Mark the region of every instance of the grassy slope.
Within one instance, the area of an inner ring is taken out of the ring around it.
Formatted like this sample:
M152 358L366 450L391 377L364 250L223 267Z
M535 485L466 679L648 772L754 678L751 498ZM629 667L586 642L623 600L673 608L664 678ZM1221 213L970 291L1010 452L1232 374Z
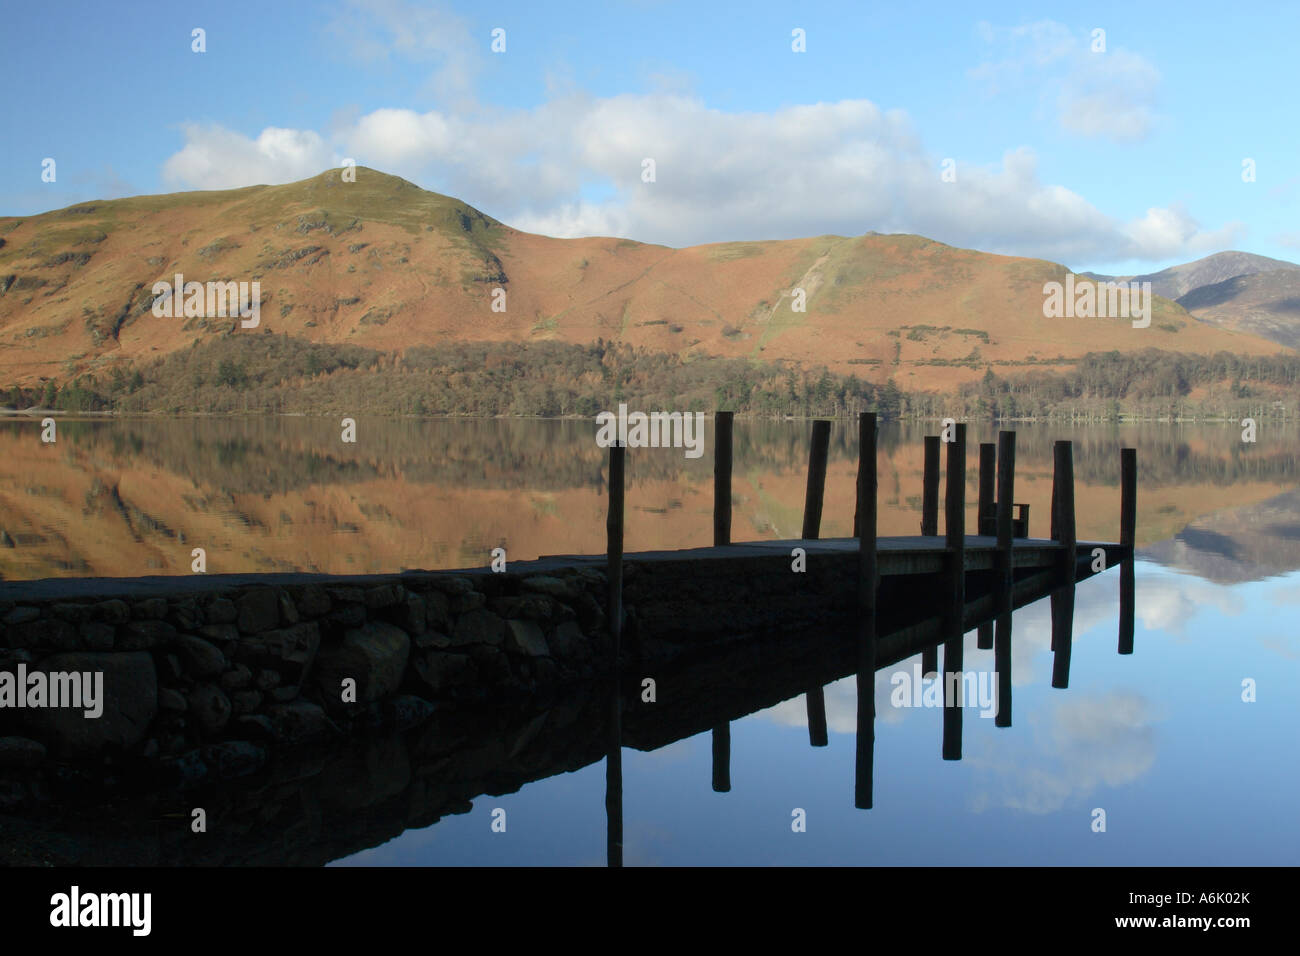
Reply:
M1065 267L1039 260L987 255L912 236L821 237L672 249L611 238L560 240L518 232L458 201L361 167L355 183L342 183L338 169L294 184L94 202L23 219L0 219L0 383L56 381L166 354L207 336L228 334L234 322L157 318L150 311L152 283L182 272L187 280L260 280L263 328L319 342L352 343L383 350L454 340L593 342L598 336L678 354L793 360L880 382L892 376L906 390L948 390L981 375L987 363L1004 373L1027 361L1068 360L1090 351L1152 347L1200 353L1272 354L1277 345L1198 322L1175 303L1158 299L1151 329L1134 330L1127 320L1043 318L1042 283L1064 278ZM491 312L491 289L508 289L507 313ZM790 291L798 285L807 292L807 312L794 312Z

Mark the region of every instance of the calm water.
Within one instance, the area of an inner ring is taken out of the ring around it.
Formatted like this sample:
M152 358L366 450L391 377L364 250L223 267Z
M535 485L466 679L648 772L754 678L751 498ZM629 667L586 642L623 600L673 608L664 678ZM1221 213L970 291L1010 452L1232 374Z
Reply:
M713 792L711 734L700 732L652 750L622 749L626 864L843 863L1281 864L1300 863L1300 827L1291 811L1297 798L1300 650L1294 619L1300 600L1300 499L1296 435L1265 435L1248 447L1232 427L1071 428L1020 427L1017 500L1031 503L1031 533L1045 535L1051 476L1051 439L1074 438L1081 538L1115 539L1118 526L1118 447L1136 444L1140 463L1135 654L1116 655L1119 574L1114 569L1078 586L1069 688L1052 689L1049 606L1045 601L1016 612L1013 645L1014 721L1009 729L965 711L963 760L940 759L941 709L893 705L891 677L913 659L877 672L874 809L854 809L855 681L851 676L825 688L830 746L811 748L802 694L731 723L731 791ZM300 421L61 423L58 444L42 447L35 423L8 423L0 432L0 572L7 579L86 574L188 573L191 547L207 549L209 571L316 569L347 572L484 565L492 547L505 546L510 559L603 551L603 458L587 423L495 422L360 423L357 445L343 445L332 423ZM597 749L570 773L539 760L538 780L483 788L457 813L337 861L354 865L487 864L602 864L605 859L605 767ZM802 423L737 424L733 535L737 540L796 536L801 515L808 426ZM693 461L672 450L643 450L629 454L628 551L709 544L712 456ZM880 532L905 535L918 530L922 427L885 429L880 442ZM851 531L855 450L845 425L835 426L823 534ZM973 632L964 646L967 671L993 671L993 651L978 649ZM991 426L972 425L970 443L994 438ZM804 810L807 832L792 832L794 810ZM1106 811L1106 832L1091 829L1097 808ZM1255 682L1257 701L1242 701L1247 680Z

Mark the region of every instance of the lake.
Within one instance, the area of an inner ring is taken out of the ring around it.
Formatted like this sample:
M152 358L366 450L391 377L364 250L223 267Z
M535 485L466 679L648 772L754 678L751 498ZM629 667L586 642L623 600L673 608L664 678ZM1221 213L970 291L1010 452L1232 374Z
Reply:
M941 709L900 705L895 673L912 674L919 657L879 670L875 677L874 806L854 808L856 681L851 675L824 688L829 746L810 747L806 705L800 692L730 723L730 791L715 792L709 731L654 746L654 727L639 727L622 752L624 857L626 864L1297 864L1300 829L1289 812L1297 792L1300 643L1293 622L1300 595L1300 435L1263 433L1248 445L1234 426L1019 426L1018 431L1017 501L1029 503L1032 535L1047 536L1054 438L1073 439L1080 539L1118 539L1120 446L1136 446L1139 458L1135 653L1117 655L1119 574L1113 569L1077 586L1069 688L1053 689L1049 602L1027 606L1013 616L1013 726L1000 727L967 708L961 761L940 759ZM208 572L315 570L348 574L487 565L498 546L512 562L550 554L599 554L604 551L605 459L590 421L357 421L357 442L344 444L334 421L287 419L60 421L57 442L43 445L36 421L0 423L0 573L7 579L190 573L193 548L204 548ZM543 759L533 779L484 786L454 812L335 859L339 865L604 864L606 844L605 762L585 756L553 769ZM810 425L803 422L736 422L732 539L796 538L801 520ZM636 449L628 453L626 551L691 547L711 544L712 443L699 460L672 449ZM923 435L938 426L885 425L879 439L879 532L889 535L919 532ZM847 536L852 530L857 441L848 422L833 427L822 536ZM997 439L995 425L970 424L967 501L975 501L976 444ZM967 671L992 672L994 657L970 633L963 652Z

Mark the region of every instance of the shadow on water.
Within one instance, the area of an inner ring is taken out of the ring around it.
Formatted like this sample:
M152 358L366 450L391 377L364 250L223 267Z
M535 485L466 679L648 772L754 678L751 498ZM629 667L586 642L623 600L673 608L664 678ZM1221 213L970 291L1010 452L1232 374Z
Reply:
M605 762L607 863L619 867L623 861L623 750L651 752L708 732L712 738L712 787L717 793L731 790L730 723L805 694L810 746L826 746L827 736L822 687L855 674L859 688L853 802L864 811L873 805L875 715L874 677L861 672L864 659L878 672L915 658L914 672L942 694L934 759L961 759L961 713L984 696L971 672L947 682L930 675L938 647L953 640L950 623L925 611L917 595L901 595L880 608L879 640L872 655L862 655L855 633L806 632L723 649L683 667L656 672L657 700L648 702L634 666L621 682L592 683L506 706L437 709L417 726L348 739L331 747L280 754L254 773L212 785L140 776L127 767L67 773L46 783L39 806L0 813L0 841L7 863L85 865L324 865L472 809L472 800L516 792L530 783ZM1068 686L1074 589L1049 582L1018 586L1014 609L996 611L982 581L973 575L961 633L994 631L996 727L1012 727L1012 611L1043 600L1053 601L1053 687ZM1133 561L1121 565L1120 654L1133 653ZM196 806L205 811L207 832L197 840L190 826Z

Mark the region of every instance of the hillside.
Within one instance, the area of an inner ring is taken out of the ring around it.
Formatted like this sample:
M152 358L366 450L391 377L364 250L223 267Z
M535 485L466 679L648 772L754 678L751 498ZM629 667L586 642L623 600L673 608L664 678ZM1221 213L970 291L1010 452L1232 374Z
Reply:
M1040 260L988 255L909 235L824 236L791 240L725 243L676 249L613 238L562 240L520 232L464 204L370 169L358 168L356 183L343 183L337 169L293 184L93 202L31 217L0 219L0 386L63 383L87 373L101 380L203 342L273 333L312 343L400 353L412 346L481 342L590 344L602 339L690 360L705 356L822 366L880 384L892 378L902 390L948 392L979 379L990 366L1000 376L1031 367L1064 370L1086 353L1159 349L1199 355L1228 352L1244 356L1276 353L1277 346L1254 335L1199 322L1178 303L1157 298L1150 328L1133 330L1128 319L1048 319L1043 316L1043 282L1064 280L1066 267ZM189 281L260 281L261 328L237 329L235 319L159 318L152 314L152 285L180 273ZM494 288L507 290L507 312L491 311ZM793 288L806 291L807 312L792 311Z
M1236 251L1224 251L1190 262L1167 268L1158 272L1134 276L1107 276L1091 273L1087 275L1100 281L1151 282L1153 294L1176 300L1201 287L1213 285L1232 278L1279 270L1294 270L1300 274L1300 265L1268 257Z
M1291 268L1241 275L1194 289L1181 297L1178 302L1203 321L1220 327L1263 337L1292 348L1300 348L1300 268Z

